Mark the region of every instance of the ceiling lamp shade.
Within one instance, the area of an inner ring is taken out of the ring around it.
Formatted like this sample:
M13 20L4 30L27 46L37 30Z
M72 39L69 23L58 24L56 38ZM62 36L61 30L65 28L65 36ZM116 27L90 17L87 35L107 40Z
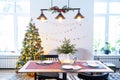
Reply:
M47 20L47 18L43 13L43 11L41 11L41 13L39 17L37 19L41 20L42 21L43 21Z
M80 10L78 10L78 12L76 16L74 18L78 20L80 20L85 17L80 13Z
M60 20L62 20L66 18L62 15L61 11L55 19Z

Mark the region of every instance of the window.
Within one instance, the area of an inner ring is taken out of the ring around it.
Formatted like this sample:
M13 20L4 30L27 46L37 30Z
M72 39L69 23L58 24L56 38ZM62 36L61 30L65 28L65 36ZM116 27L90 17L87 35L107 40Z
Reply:
M21 49L21 45L23 40L26 27L27 26L30 19L29 16L30 18L30 1L28 0L0 0L0 29L1 27L0 32L0 52L15 52L20 50Z
M105 46L105 42L109 42L110 43L111 53L116 54L114 53L119 53L120 51L120 0L93 0L95 1L94 4L94 50L99 50L99 52L102 48L103 47Z

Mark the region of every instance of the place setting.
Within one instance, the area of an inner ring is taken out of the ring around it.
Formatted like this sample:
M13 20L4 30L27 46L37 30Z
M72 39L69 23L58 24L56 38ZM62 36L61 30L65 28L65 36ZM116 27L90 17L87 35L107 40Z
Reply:
M77 71L83 68L78 65L74 65L66 64L64 65L63 65L60 67L64 70L72 72Z
M101 65L99 63L92 61L87 61L87 65L91 67L99 67Z
M42 61L36 62L36 64L41 65L49 65L54 63L54 61L46 60Z
M105 67L97 62L93 61L87 61L82 65L88 68L90 68L101 69Z

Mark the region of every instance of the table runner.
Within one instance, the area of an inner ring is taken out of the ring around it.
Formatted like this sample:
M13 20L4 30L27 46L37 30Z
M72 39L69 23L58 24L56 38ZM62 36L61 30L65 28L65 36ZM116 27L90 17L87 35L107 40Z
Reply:
M38 64L35 62L30 62L30 64L25 68L28 69L61 69L61 66L64 65L66 64L60 64L62 63L55 62L51 64ZM106 69L101 65L98 67L92 67L88 66L86 62L76 62L72 65L79 65L79 66L83 68L81 69Z

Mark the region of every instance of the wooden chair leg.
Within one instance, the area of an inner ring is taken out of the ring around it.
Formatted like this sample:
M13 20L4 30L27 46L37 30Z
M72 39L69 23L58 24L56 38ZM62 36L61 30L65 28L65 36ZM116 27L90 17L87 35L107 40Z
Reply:
M36 73L34 73L34 80L38 80L36 78Z

